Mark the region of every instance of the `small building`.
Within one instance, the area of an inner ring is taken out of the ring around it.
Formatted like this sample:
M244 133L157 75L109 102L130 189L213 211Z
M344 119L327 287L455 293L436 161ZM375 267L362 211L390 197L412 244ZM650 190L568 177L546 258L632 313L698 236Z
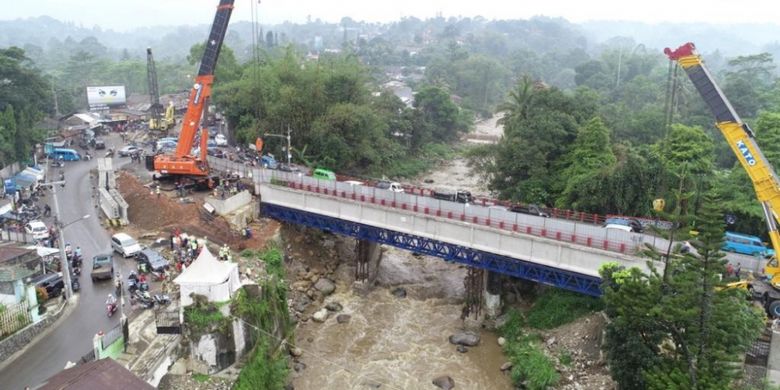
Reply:
M29 291L25 281L36 274L40 273L41 259L36 250L22 247L9 243L0 244L0 304L9 305L13 305L21 303L28 299Z
M131 389L135 390L152 389L155 388L135 375L129 370L110 358L106 358L78 365L64 370L47 379L38 390L95 389Z
M204 247L195 261L173 281L180 287L181 301L181 306L185 307L194 303L191 297L193 293L207 297L209 302L225 302L234 297L237 291L241 286L239 275L238 264L231 262L219 261Z

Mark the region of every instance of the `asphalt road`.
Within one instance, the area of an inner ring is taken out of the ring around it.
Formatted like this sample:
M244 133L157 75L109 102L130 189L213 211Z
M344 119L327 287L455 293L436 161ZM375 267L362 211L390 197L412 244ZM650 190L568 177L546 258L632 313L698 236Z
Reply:
M57 189L62 220L66 224L88 214L91 218L71 224L64 229L65 242L69 242L74 248L80 245L84 260L83 264L84 272L80 277L81 287L79 302L74 312L55 329L31 346L20 356L0 371L0 388L9 390L16 389L24 389L26 385L34 388L45 380L63 369L68 361L76 362L92 349L93 336L100 331L108 331L119 323L119 314L108 318L105 311L106 295L114 292L113 283L109 281L92 282L89 277L92 255L110 252L109 235L100 224L102 215L92 197L93 190L89 171L97 168L96 159L89 161L68 162L65 171L66 187ZM124 279L128 275L129 269L135 265L133 259L125 260L115 254L115 269L120 268ZM47 201L54 209L50 191L47 195ZM56 180L56 168L50 168L50 174ZM121 163L127 158L115 160L115 169ZM129 302L125 307L129 309Z

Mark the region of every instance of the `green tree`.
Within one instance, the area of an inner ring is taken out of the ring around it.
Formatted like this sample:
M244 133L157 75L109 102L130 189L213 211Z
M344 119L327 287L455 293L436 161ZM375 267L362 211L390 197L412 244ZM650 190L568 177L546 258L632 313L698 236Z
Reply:
M720 251L724 232L718 200L711 192L704 196L703 206L697 218L700 234L692 243L695 250L683 253L676 249L666 267L670 268L667 282L655 271L646 275L635 269L621 271L606 266L601 272L604 279L605 299L608 315L613 319L607 330L607 359L617 365L610 371L623 388L663 389L676 388L713 389L729 388L740 374L738 361L763 328L763 314L745 299L744 292L737 289L723 289L719 278L725 271L724 255ZM628 344L636 350L619 356ZM656 259L664 255L655 252Z
M524 75L517 83L514 89L509 92L506 101L498 106L497 111L503 112L503 116L496 122L500 125L505 126L515 122L527 120L529 111L533 103L534 93L534 83L529 75Z
M238 62L232 49L226 45L223 44L220 51L215 70L215 81L222 83L226 83L240 78L242 73L242 67ZM199 64L205 51L205 43L199 43L191 46L187 60L190 65L194 65Z
M462 133L468 130L467 120L462 112L452 101L449 94L445 89L435 86L428 85L421 88L415 96L414 107L419 113L418 122L415 127L412 136L412 143L415 148L419 147L423 144L433 141L453 141Z
M568 165L564 170L561 177L566 180L564 188L557 202L557 207L567 207L584 211L597 212L602 211L599 199L593 195L598 195L585 190L590 189L587 184L597 179L604 171L611 171L616 160L612 150L610 139L610 131L604 124L600 118L596 117L587 122L580 130L572 147L565 159Z

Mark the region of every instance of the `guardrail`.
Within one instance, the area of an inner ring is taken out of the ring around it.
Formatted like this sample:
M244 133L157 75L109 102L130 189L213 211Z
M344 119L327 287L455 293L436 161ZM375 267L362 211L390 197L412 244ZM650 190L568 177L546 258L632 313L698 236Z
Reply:
M484 206L478 204L467 204L441 200L418 194L413 190L408 193L399 193L367 186L354 185L337 181L322 180L296 173L247 167L239 163L218 160L213 164L214 168L230 171L258 182L285 186L298 190L386 207L498 229L510 232L530 235L625 254L635 254L647 242L659 248L665 247L669 241L658 237L605 228L588 223L594 220L585 214L565 214L570 219L546 218L527 214L512 212L501 206Z
M633 218L639 220L644 226L651 225L655 225L662 229L666 229L671 228L672 223L668 221L657 220L649 217L634 217L611 214L604 215L596 213L591 213L566 209L540 207L540 209L546 212L553 218L592 224L597 225L602 225L608 218L624 218L628 219ZM248 173L255 169L261 169L257 167L249 166L244 163L214 157L210 156L208 162L217 169L222 169L239 173L245 177L249 176ZM529 206L526 204L513 202L485 197L476 196L473 204L479 205L487 207L492 206L503 206L509 208L516 206ZM414 195L429 197L433 196L433 190L427 188L401 184L405 192ZM337 180L341 181L354 180L364 182L367 187L373 187L377 181L373 180L337 174Z

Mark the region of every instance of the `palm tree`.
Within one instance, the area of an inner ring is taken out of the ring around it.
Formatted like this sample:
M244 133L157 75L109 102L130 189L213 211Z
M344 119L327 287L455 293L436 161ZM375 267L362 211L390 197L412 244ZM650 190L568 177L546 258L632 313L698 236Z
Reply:
M503 112L503 117L496 122L500 125L505 126L509 123L518 120L524 120L528 118L528 112L533 102L535 88L534 83L529 75L524 75L518 82L514 90L510 91L507 100L498 106L497 112Z

